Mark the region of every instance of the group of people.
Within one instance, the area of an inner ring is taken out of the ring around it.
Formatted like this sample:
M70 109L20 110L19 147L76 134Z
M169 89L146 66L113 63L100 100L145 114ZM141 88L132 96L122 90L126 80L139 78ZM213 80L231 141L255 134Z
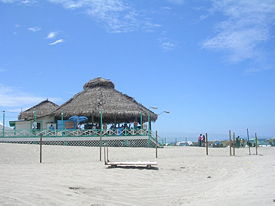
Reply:
M147 128L147 124L145 123L142 124L142 126L137 122L132 123L134 124L129 123L119 124L111 124L111 125L108 129L108 125L105 123L103 124L102 129L105 131L109 129L110 130L124 130L137 129L141 129L141 128L146 130ZM88 123L84 124L81 124L77 125L77 129L95 129L100 130L100 124L96 123Z
M205 146L205 142L206 140L205 135L200 134L200 136L198 138L198 146L203 147Z
M102 125L102 129L104 134L108 134L127 135L132 130L140 130L147 131L147 124L145 123L141 124L137 122L133 122L135 123L129 123L115 124L115 123L107 125L107 123L105 123ZM74 128L78 129L79 130L93 130L94 132L102 130L101 129L101 125L98 123L78 123L80 124L75 124ZM48 127L49 132L50 131L54 131L56 129L54 124L50 124Z
M234 146L238 148L241 147L245 147L246 145L245 140L243 139L238 136L235 141L235 142L232 141L231 144L232 148L234 143L234 145ZM200 134L198 138L198 146L203 147L204 147L206 143L206 139L205 135ZM248 147L249 146L252 146L251 142L247 142Z

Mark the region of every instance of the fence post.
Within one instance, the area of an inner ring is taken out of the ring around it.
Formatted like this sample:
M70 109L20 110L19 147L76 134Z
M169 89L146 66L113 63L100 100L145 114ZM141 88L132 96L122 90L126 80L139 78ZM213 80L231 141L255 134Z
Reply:
M235 156L235 142L236 144L235 139L235 132L233 132L233 156Z
M157 152L158 146L158 134L156 130L156 158L158 158L158 150Z
M256 155L258 155L258 138L256 132L255 135L255 142L256 146L255 144L256 150Z
M249 136L249 131L247 127L247 135L248 141L247 139L249 150L249 155L251 155L250 141Z
M205 133L205 142L206 146L205 144L206 148L206 155L208 155L208 135L209 134Z
M3 126L2 130L3 134L3 138L5 135L5 111L3 111Z
M102 134L103 128L102 121L103 123L102 118L102 111L100 111L100 161L102 161Z
M40 134L40 163L42 163L42 134Z
M229 130L229 140L230 152L230 156L232 156L232 139L231 130Z
M104 153L104 161L106 165L106 145L104 143L104 151L103 149Z

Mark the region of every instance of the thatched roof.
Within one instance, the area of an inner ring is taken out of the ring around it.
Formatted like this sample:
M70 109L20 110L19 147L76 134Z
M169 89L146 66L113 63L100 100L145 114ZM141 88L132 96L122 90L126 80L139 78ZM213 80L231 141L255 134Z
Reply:
M58 105L48 100L45 100L23 112L21 112L18 118L20 120L30 120L34 119L34 113L35 111L36 115L37 118L51 114L52 112L58 108Z
M99 122L100 116L100 110L103 114L103 121L106 123L116 123L129 122L140 121L140 114L142 113L143 122L148 121L148 112L150 115L151 121L156 121L157 115L136 101L132 98L116 90L114 84L109 80L102 78L98 78L91 80L84 85L84 90L76 95L58 108L54 113L57 118L61 117L62 112L65 119L75 115L88 117L90 120L94 120L95 122Z

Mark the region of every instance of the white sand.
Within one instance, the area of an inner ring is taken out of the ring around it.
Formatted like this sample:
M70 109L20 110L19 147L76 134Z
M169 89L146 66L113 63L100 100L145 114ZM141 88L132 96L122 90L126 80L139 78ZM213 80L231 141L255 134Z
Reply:
M259 148L260 155L248 155L248 149L236 149L237 157L229 157L228 148L217 149L210 147L210 155L206 158L204 148L180 147L170 147L159 150L158 166L160 170L114 168L107 169L103 162L99 162L99 148L51 146L44 146L43 157L43 163L39 165L39 145L0 144L0 205L31 205L35 206L52 205L160 205L245 205L253 206L266 205L275 206L275 171L275 148ZM134 161L139 160L154 161L155 149L143 148L110 148L110 160L117 161Z

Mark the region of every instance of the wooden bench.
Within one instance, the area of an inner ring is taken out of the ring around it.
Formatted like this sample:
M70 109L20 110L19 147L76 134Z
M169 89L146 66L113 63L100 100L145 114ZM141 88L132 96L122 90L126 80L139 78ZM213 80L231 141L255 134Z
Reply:
M148 162L150 161L146 162L139 161L135 162L111 162L107 161L106 163L105 161L105 165L107 165L111 167L115 167L119 166L124 167L142 167L151 168L153 166L157 166L157 162Z

